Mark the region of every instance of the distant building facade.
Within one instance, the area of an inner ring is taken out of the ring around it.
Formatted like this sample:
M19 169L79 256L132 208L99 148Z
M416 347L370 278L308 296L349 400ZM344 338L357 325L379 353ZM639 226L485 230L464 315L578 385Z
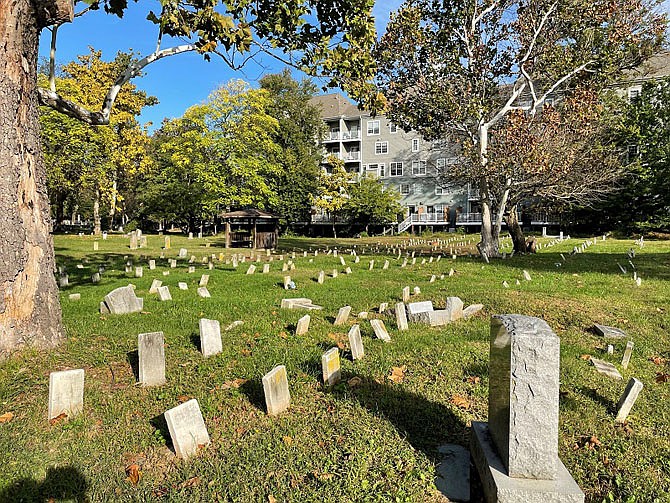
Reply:
M312 98L312 103L321 109L321 115L327 127L327 133L322 142L324 153L323 169L329 170L328 157L332 155L342 160L347 171L362 176L375 175L388 187L392 188L400 194L402 204L405 209L405 220L399 223L398 231L402 232L414 225L445 227L454 227L458 225L479 225L480 221L470 214L478 212L478 194L466 185L462 187L446 187L441 184L438 174L457 161L454 151L444 142L428 142L417 132L405 132L382 115L372 116L367 111L360 111L355 104L339 93L333 93ZM323 218L317 214L316 219Z

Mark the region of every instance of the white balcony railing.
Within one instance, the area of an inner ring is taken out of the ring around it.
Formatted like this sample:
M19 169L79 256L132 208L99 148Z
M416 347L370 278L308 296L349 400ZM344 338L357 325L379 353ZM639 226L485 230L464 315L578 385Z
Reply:
M342 139L345 140L357 140L361 138L361 136L360 131L351 131L349 132L344 132L342 135Z
M346 154L345 160L351 161L355 161L360 160L360 152L350 152Z

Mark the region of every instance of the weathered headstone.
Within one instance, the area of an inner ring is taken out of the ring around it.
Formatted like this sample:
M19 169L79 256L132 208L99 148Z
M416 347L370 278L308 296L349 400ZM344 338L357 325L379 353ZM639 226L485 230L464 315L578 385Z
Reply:
M407 309L409 322L416 323L429 323L430 321L429 315L428 313L434 310L433 306L432 301L425 301L421 302L416 302L407 304Z
M148 263L149 265L149 269L151 270L155 270L156 266L156 263L155 259L150 259Z
M348 337L353 359L356 360L362 358L364 355L364 349L361 336L360 328L358 324L352 326L348 333Z
M283 281L283 288L286 290L288 290L292 281L291 278L291 276L284 276Z
M79 293L73 293L68 295L69 299L70 300L77 301L81 299L81 294Z
M419 286L415 286L413 290L413 294L416 295L420 295L421 291Z
M178 282L178 288L181 290L188 290L188 284L185 282Z
M347 321L351 311L351 306L344 306L338 310L338 313L334 323L335 326L344 325Z
M178 255L179 258L186 258L187 254L188 254L188 250L184 248L180 248Z
M252 275L255 273L256 267L254 264L250 264L248 270L247 269L246 275Z
M625 421L640 393L643 388L643 383L635 378L631 378L628 383L626 388L617 405L617 415L615 421L618 423L622 423Z
M403 303L405 303L409 302L410 298L410 288L411 287L407 286L402 289L402 299Z
M290 394L288 386L287 373L284 365L279 365L265 375L262 379L263 386L267 411L269 415L277 415L287 409L290 403Z
M438 452L440 455L440 461L436 469L437 473L435 479L435 484L438 490L451 501L466 502L470 501L470 454L468 450L460 445L450 444L438 446Z
M351 268L347 266L344 271L346 275L352 274L352 272Z
M449 321L456 321L463 318L463 301L458 297L447 297L445 310L449 312Z
M383 314L388 308L388 303L386 302L382 302L379 307L378 309L378 313Z
M467 319L471 317L475 314L482 310L484 306L483 304L473 304L464 309L463 310L463 319Z
M93 251L98 251L99 249L99 243L98 241L94 241L93 244Z
M197 295L202 298L211 298L211 295L206 287L198 287L197 290Z
M149 291L150 294L154 294L157 293L159 287L162 286L162 281L155 279L153 279Z
M269 273L270 271L270 264L267 263L263 265L262 273L265 274Z
M374 319L369 321L372 327L376 337L386 342L391 342L391 339L382 320Z
M341 377L339 351L337 347L333 347L327 351L322 355L322 372L324 384L331 386L336 384L340 381Z
M140 278L143 277L143 268L142 266L139 266L135 267L135 276L136 278Z
M596 370L598 372L614 379L618 380L623 379L622 375L618 371L614 365L608 362L598 359L594 358L590 358L590 361Z
M533 502L580 503L584 501L584 495L558 458L558 419L560 340L542 319L518 315L493 316L491 323L489 398L489 423L472 422L471 452L482 482L486 501L506 503Z
M190 274L195 273L195 266L189 266L188 269L188 273Z
M171 301L172 299L171 294L167 285L158 288L157 291L159 296L159 300L162 301Z
M95 272L91 277L92 284L93 283L99 283L101 278L101 276L99 272Z
M135 250L138 249L138 237L136 233L131 233L130 236L130 246L129 246L131 250Z
M389 267L389 261L387 260L386 259L383 265L382 270L387 270Z
M402 302L398 302L395 306L396 321L399 330L403 331L408 329L408 324L405 304Z
M321 270L318 275L318 276L317 280L318 284L323 284L325 279L325 272L322 270Z
M296 327L296 335L303 335L307 333L309 328L310 319L311 319L309 315L304 316L298 320Z
M176 454L179 458L186 459L195 454L200 446L208 445L211 441L198 404L197 399L191 399L165 412L164 415Z
M170 268L176 268L177 266L177 260L175 259L170 259Z
M618 328L596 324L594 326L595 332L599 335L603 337L610 338L626 338L627 334L622 330Z
M150 333L143 333L138 335L139 382L146 386L157 386L165 383L165 368L164 337L163 332L154 332Z
M621 364L623 369L626 370L628 367L632 354L632 352L634 345L633 341L628 341L625 349L624 352Z
M76 369L72 370L59 371L50 373L49 382L48 420L50 420L64 413L69 417L75 416L83 411L84 379L84 369Z
M143 308L143 299L136 296L133 288L130 285L125 287L121 287L114 290L106 295L100 306L101 312L108 312L111 314L126 314L138 312L141 312Z
M202 287L206 287L208 284L210 276L206 274L203 274L199 282L199 286Z
M202 318L199 321L199 328L201 349L204 358L222 352L222 342L221 338L220 321Z
M374 260L370 260L369 265L369 270L373 270L374 268L375 261Z

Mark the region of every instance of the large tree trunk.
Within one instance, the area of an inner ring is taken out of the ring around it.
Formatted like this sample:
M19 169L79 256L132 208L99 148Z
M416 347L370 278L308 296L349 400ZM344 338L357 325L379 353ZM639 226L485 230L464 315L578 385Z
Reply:
M526 243L524 234L519 224L517 212L517 204L513 205L505 219L508 229L512 239L515 254L521 254L526 252Z
M113 230L114 226L114 221L116 212L117 196L117 173L118 172L114 171L110 208L109 219L109 231Z
M3 216L0 220L0 359L24 346L51 347L60 342L63 336L59 296L54 274L55 263L45 174L41 152L36 85L39 35L41 28L55 21L72 19L72 1L2 0L0 4L0 39L3 45L0 55L0 212Z
M492 218L489 189L488 183L485 178L486 168L488 161L487 157L488 153L488 129L486 125L481 125L478 132L479 148L479 161L481 165L482 173L482 177L480 185L480 192L482 212L481 240L477 247L481 255L491 258L500 256L499 249L499 225L493 225Z

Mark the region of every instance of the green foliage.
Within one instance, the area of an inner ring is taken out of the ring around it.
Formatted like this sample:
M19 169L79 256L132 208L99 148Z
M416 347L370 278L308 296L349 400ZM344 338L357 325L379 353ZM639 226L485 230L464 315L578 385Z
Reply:
M359 182L349 185L349 197L344 207L344 213L349 221L364 226L367 232L370 224L384 224L395 222L402 209L400 202L400 195L391 188L385 188L384 184L377 177L362 177Z
M250 89L244 81L232 81L211 94L205 104L190 107L181 118L166 121L155 135L153 150L157 160L158 169L147 178L144 199L147 217L186 221L213 216L227 208L249 207L268 208L277 203L277 195L271 182L282 168L277 160L281 154L281 148L273 141L279 123L266 112L271 100L267 91Z
M332 156L327 160L332 167L332 172L321 172L319 179L319 184L317 190L317 194L313 199L313 204L324 211L334 216L338 214L342 211L350 197L349 193L353 176L345 170L343 161Z
M264 76L260 81L261 87L269 93L268 114L278 120L278 126L274 138L281 151L278 161L282 167L272 181L273 189L282 196L269 208L275 213L285 218L287 222L309 221L311 201L317 189L321 156L321 147L314 139L322 137L325 127L318 108L308 102L316 94L316 87L307 78L297 83L286 68L283 73Z
M126 85L120 92L108 126L93 127L59 113L50 108L42 107L40 120L49 194L57 216L62 217L66 205L72 208L81 207L95 198L114 206L132 192L138 175L148 169L151 161L147 154L148 137L145 129L139 125L137 118L144 107L156 104L157 100L132 85ZM118 53L112 62L102 61L102 53L91 48L89 53L63 66L60 77L56 81L56 86L60 94L87 107L93 108L101 103L109 87L131 58L132 54ZM46 80L46 76L41 75L40 80Z

